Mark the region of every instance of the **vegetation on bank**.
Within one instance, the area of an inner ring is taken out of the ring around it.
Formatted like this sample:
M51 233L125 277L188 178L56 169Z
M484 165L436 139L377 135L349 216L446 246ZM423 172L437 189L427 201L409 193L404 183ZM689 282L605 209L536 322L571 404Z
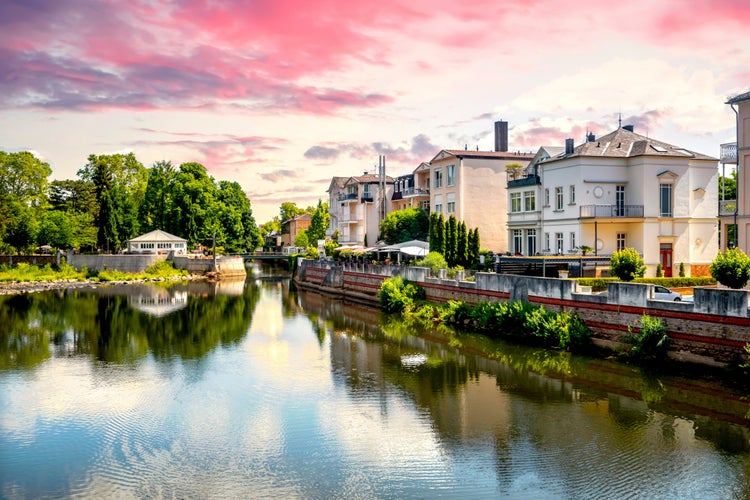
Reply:
M107 282L112 281L127 281L151 279L168 279L188 276L187 270L175 269L171 262L162 261L154 264L141 273L127 273L114 270L104 270L97 273L90 272L85 268L80 271L69 265L65 264L59 266L51 265L37 266L23 263L13 266L4 265L0 267L0 283L19 282L23 283L32 282L59 281L63 280L80 281L90 280Z
M631 281L635 283L657 284L669 288L693 287L700 286L715 286L717 282L715 278L707 276L701 277L680 277L660 278L656 277L644 278L637 278ZM582 286L591 286L593 292L598 292L607 290L607 284L611 282L620 282L620 278L612 277L610 278L573 278Z
M492 337L503 338L572 351L582 351L592 346L591 331L575 313L548 311L542 307L519 301L515 302L484 302L474 305L458 301L450 301L446 304L436 304L424 302L425 289L398 276L384 280L378 296L382 307L389 312L398 312L410 319L418 319L426 322L447 324L463 330L476 330Z

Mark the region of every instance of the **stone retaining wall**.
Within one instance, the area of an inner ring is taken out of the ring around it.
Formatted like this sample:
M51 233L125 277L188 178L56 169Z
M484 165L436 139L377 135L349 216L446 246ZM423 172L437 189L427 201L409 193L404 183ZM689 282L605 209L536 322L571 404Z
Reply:
M68 264L80 271L84 266L90 271L99 272L105 269L131 273L140 273L144 271L149 267L157 262L165 260L168 256L155 254L120 254L116 255L78 254L74 254L70 253L67 257Z
M309 288L350 300L378 306L377 294L383 281L391 276L400 275L424 288L428 300L439 302L458 300L473 304L490 301L524 300L551 310L576 312L592 330L596 345L617 350L622 344L622 336L632 328L637 333L641 317L645 314L662 320L672 341L670 356L678 360L715 366L722 366L744 355L744 345L750 342L750 316L748 312L748 292L709 287L695 289L694 302L670 302L653 300L654 285L635 283L608 283L607 295L580 294L575 280L480 273L476 274L475 281L444 279L445 273L441 271L441 278L428 277L428 270L424 268L393 266L339 266L313 261L303 261L295 281L303 288Z

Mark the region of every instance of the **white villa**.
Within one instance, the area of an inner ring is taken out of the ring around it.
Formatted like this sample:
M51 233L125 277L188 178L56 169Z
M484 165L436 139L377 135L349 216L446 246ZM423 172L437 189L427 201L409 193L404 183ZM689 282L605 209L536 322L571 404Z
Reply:
M565 149L557 154L550 148L542 148L520 177L508 180L508 232L510 252L526 255L579 253L581 245L591 247L594 254L607 255L626 247L636 248L642 255L651 275L660 262L666 276L677 275L679 264L684 262L687 275L707 275L709 266L717 253L718 178L717 159L637 134L630 125L598 138L590 133L583 144L574 147L573 139L567 139Z
M176 253L187 253L187 240L168 233L161 230L155 230L132 239L128 241L127 253L168 253L173 250Z

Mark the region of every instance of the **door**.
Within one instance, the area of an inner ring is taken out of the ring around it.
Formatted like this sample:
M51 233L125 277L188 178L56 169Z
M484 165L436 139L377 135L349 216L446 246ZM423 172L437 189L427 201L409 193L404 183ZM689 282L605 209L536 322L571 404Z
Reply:
M616 185L616 197L615 216L620 217L625 216L625 185Z
M660 260L664 274L664 277L672 277L672 243L664 243L660 245Z

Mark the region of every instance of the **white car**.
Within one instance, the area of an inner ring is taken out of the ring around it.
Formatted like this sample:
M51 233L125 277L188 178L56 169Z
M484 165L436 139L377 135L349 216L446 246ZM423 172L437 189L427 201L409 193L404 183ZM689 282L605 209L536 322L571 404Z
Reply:
M663 286L655 285L654 288L654 300L678 301L682 301L682 296L679 292L674 292Z

